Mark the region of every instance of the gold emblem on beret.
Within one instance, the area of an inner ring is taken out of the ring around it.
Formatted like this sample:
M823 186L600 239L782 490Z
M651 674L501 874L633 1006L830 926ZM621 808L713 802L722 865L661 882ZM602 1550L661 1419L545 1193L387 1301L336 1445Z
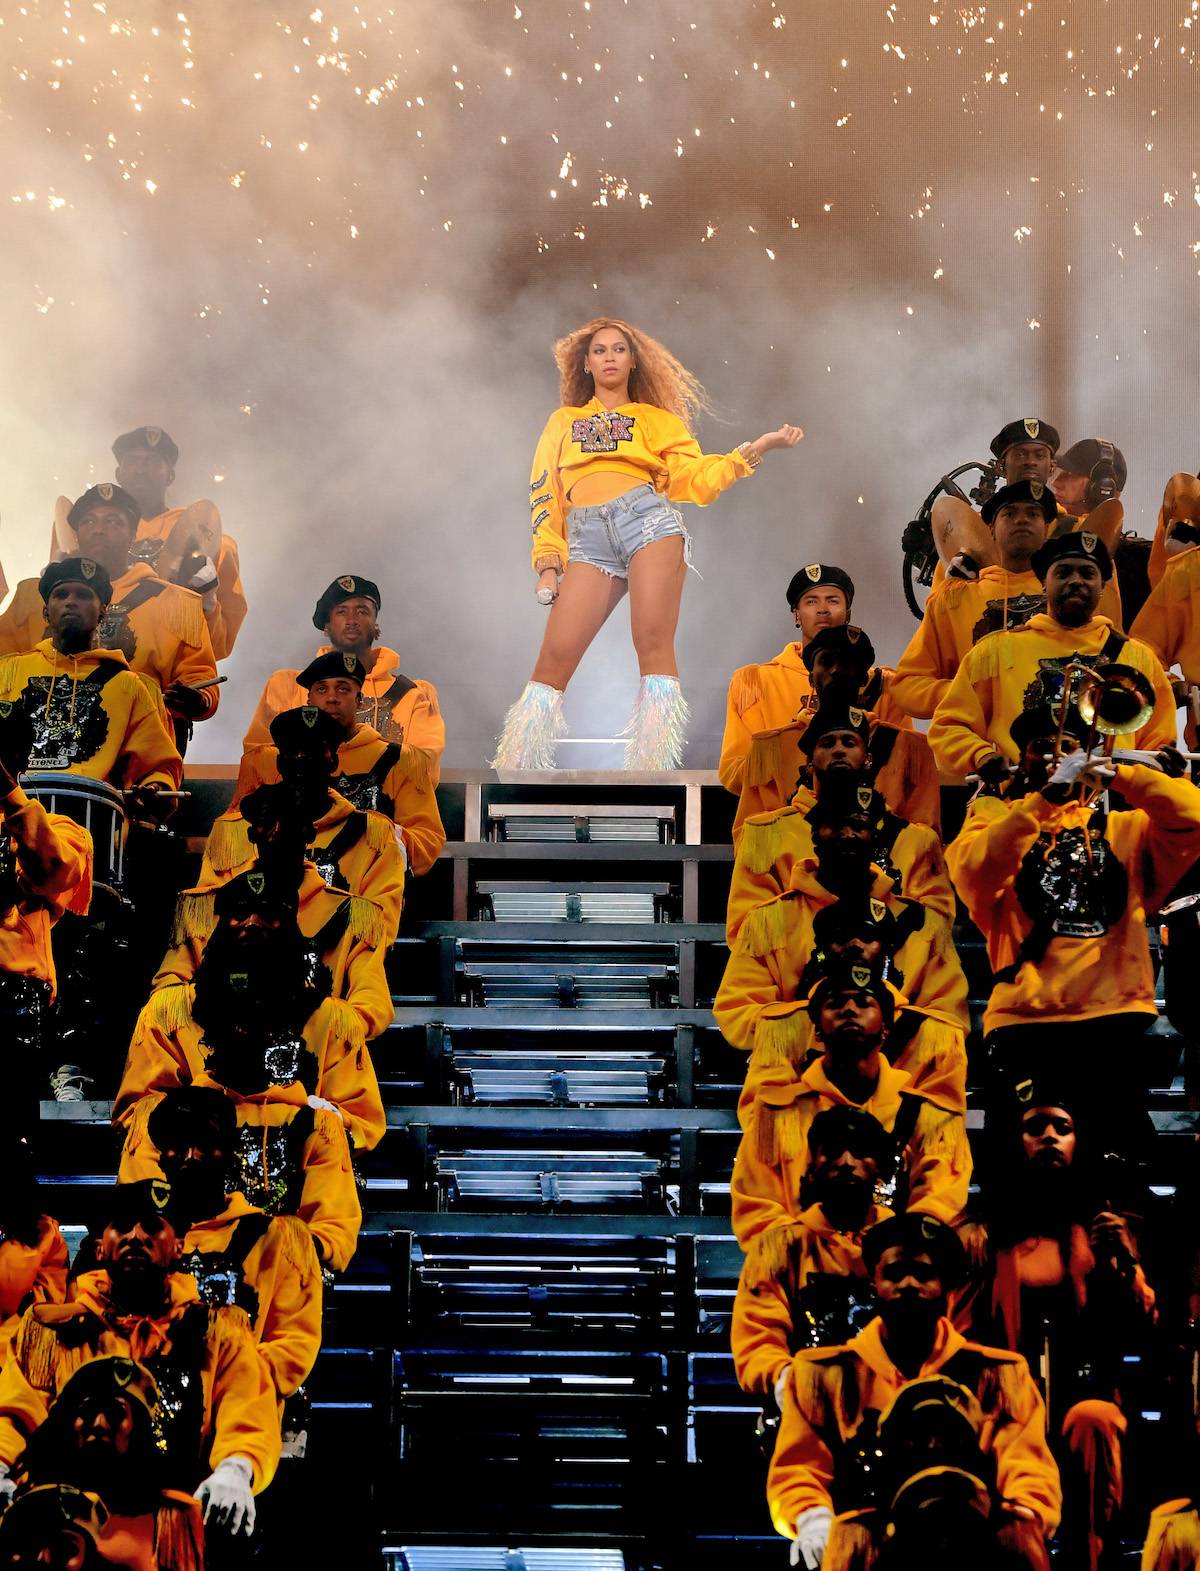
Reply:
M160 442L164 433L161 428L150 426L144 428L147 445L151 447L156 447Z
M869 901L870 914L876 923L881 923L886 913L886 908L883 902L873 898Z
M1045 489L1043 483L1035 479L1029 481L1031 494L1034 500L1040 501Z
M871 805L873 795L873 791L871 787L866 785L860 785L857 789L856 794L859 805L864 811L868 810Z
M246 878L247 885L253 894L257 895L261 895L265 887L265 874L261 872L252 872L247 873Z
M821 576L821 564L818 562L807 565L804 569L805 574L809 580L815 583L818 582Z
M80 565L81 574L85 580L90 580L94 577L97 570L97 565L93 560L86 558L80 558Z
M862 630L858 627L854 625L845 625L845 632L847 639L852 645L857 643L860 639L862 635Z
M1033 1083L1031 1079L1026 1079L1017 1083L1014 1089L1016 1098L1020 1103L1028 1104L1032 1101L1033 1093Z
M1025 417L1023 421L1023 425L1026 433L1030 439L1038 439L1040 432L1040 423L1037 418Z
M1094 534L1087 532L1081 532L1081 542L1085 551L1090 555L1095 553L1098 541L1098 537Z
M355 578L351 575L342 575L337 581L338 584L346 593L351 594L355 592L357 585Z
M871 972L869 968L864 966L853 966L850 972L851 980L856 988L867 988L871 981Z
M167 1180L160 1178L155 1178L150 1180L149 1192L151 1200L156 1209L160 1211L164 1210L169 1203L171 1195L171 1188Z
M856 728L860 727L864 724L865 715L863 710L852 706L848 708L848 714L852 724Z
M96 489L101 499L107 502L112 500L114 493L114 487L112 483L104 482L97 485Z
M0 719L7 719L11 714L14 706L12 701L0 701Z
M348 675L353 676L358 664L357 656L352 653L347 652L343 652L342 658L345 669Z
M122 1388L128 1385L133 1378L135 1366L132 1361L121 1357L114 1357L110 1366L115 1384Z
M301 709L302 722L310 730L316 727L319 711L316 707L306 706Z

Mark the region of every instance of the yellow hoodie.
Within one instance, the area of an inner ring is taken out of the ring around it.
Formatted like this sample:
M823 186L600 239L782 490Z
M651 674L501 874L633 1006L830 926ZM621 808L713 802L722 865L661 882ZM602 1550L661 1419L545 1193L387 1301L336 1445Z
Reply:
M738 450L724 455L705 455L682 420L658 406L631 402L609 411L595 397L584 406L562 406L551 415L539 439L531 468L529 496L533 539L531 559L535 570L567 564L569 552L565 520L572 488L586 472L613 472L628 476L630 488L647 483L671 501L708 505L737 480L754 472L750 464Z
M1067 628L1042 612L1014 631L994 633L980 641L967 655L933 717L927 734L940 770L960 778L974 772L983 761L996 752L1011 763L1017 761L1017 750L1010 736L1010 727L1024 706L1024 695L1039 673L1040 661L1064 664L1076 657L1095 661L1115 630L1107 619L1097 616L1080 628ZM1141 730L1116 737L1117 748L1157 749L1176 740L1175 699L1159 660L1147 645L1126 637L1114 659L1136 669L1149 679L1155 691L1155 709Z
M862 1257L862 1235L870 1227L893 1214L887 1206L871 1205L861 1229L850 1233L834 1228L818 1203L783 1221L785 1256L782 1268L772 1272L761 1271L761 1256L745 1258L735 1297L731 1328L731 1349L739 1385L747 1392L765 1395L772 1392L778 1374L791 1362L796 1303L807 1281L814 1276L856 1277L862 1280L864 1298L868 1291Z
M726 720L718 769L719 780L731 793L740 794L746 784L761 784L775 774L779 761L773 748L763 751L752 769L747 766L758 733L777 733L799 721L801 734L816 704L808 671L803 664L800 642L791 642L770 662L744 666L733 673L728 690ZM903 730L911 729L911 719L896 705L889 692L894 673L886 667L874 667L867 681L868 698L877 687L879 696L867 704L868 715Z
M727 941L731 947L748 911L778 897L789 887L792 870L796 863L815 859L815 850L808 815L817 799L809 787L801 787L790 806L746 819L736 850L726 917ZM905 823L896 836L888 859L897 876L897 893L904 898L927 906L949 923L954 919L956 904L939 836L924 824Z
M380 764L391 746L370 725L360 724L352 737L339 746L337 773L332 782L333 788L359 808L369 808L390 815L402 835L411 873L416 877L428 870L436 860L446 839L434 788L425 770L414 774L402 751L380 777ZM255 749L244 754L234 804L259 784L278 781L278 751L272 747Z
M1132 633L1152 649L1166 669L1178 665L1188 683L1200 683L1200 547L1193 546L1165 561L1163 574L1153 588L1134 621Z
M112 601L97 631L98 640L125 653L131 670L152 680L162 692L177 681L193 686L216 677L216 662L199 595L160 579L146 562L132 562L126 572L112 582ZM36 579L21 580L8 607L0 617L0 653L30 651L46 634L44 605ZM220 688L214 685L198 693L205 707L200 719L209 718L218 708ZM133 609L123 614L120 607L132 596L136 599ZM140 599L148 587L152 592Z
M1109 814L1103 836L1127 874L1128 894L1123 912L1105 932L1089 937L1052 936L1041 960L1026 960L1012 982L996 982L984 1018L984 1030L1029 1023L1079 1020L1126 1012L1156 1016L1154 973L1146 933L1146 916L1156 911L1200 853L1200 792L1189 780L1172 780L1150 768L1121 766L1112 785L1131 809ZM1094 816L1074 802L1056 807L1036 791L1012 803L980 796L971 805L963 830L947 851L950 872L972 918L986 939L990 964L995 972L1011 967L1033 925L1016 892L1015 883L1024 861L1042 835L1052 838L1069 829L1078 830ZM1061 905L1063 885L1056 883L1055 898Z
M445 744L445 728L434 685L421 679L409 679L400 672L398 652L380 645L363 687L358 708L360 722L373 728L385 741L398 743L402 749L402 765L422 789L435 790L440 778L440 763ZM276 670L267 681L243 741L243 769L252 755L257 749L273 749L269 726L278 713L308 704L308 693L295 681L302 668ZM329 653L332 646L325 644L316 653ZM239 794L250 788L239 781Z
M751 1052L739 1105L739 1117L745 1123L761 1080L781 1070L797 1073L817 1046L799 985L813 950L813 916L836 898L818 881L815 858L794 863L787 892L750 910L742 923L714 1002L714 1020L729 1044ZM921 925L902 942L892 962L905 994L897 1040L916 1030L896 1057L896 1066L910 1076L914 1088L959 1109L965 1106L965 1035L968 1028L967 986L948 922L925 909ZM876 868L870 895L908 925L914 904L900 898L891 879Z
M923 618L897 665L893 689L894 700L908 714L922 719L932 716L967 653L982 638L995 631L1015 627L1046 607L1043 586L1032 569L1017 574L998 566L988 566L972 581L948 578L926 601Z
M295 1213L310 1230L324 1264L336 1271L344 1270L355 1251L362 1215L345 1127L338 1112L320 1107L311 1110L311 1131L305 1139L301 1159L300 1193ZM201 1088L219 1090L235 1104L238 1128L256 1130L254 1140L262 1143L265 1188L270 1184L271 1132L286 1130L299 1116L309 1116L310 1108L304 1089L297 1083L249 1096L240 1095L200 1071L191 1083ZM157 1151L149 1137L147 1127L150 1114L162 1097L163 1091L152 1091L132 1108L128 1117L118 1176L121 1183L162 1176Z
M120 650L93 649L74 655L60 654L48 638L26 653L0 659L0 700L12 700L28 690L35 737L31 770L59 769L108 782L121 789L156 783L168 789L178 789L184 765L170 734L158 686L134 674Z
M247 613L248 605L241 579L238 546L231 536L222 533L215 565L218 577L213 604L205 612L215 659L224 661L232 652L241 626ZM221 529L220 515L214 503L203 498L185 507L171 508L152 519L143 519L138 526L137 539L165 541L184 512L203 514L210 527Z
M761 1082L738 1149L731 1184L731 1222L739 1245L754 1259L753 1276L778 1270L787 1250L787 1226L795 1217L808 1157L807 1135L815 1115L828 1108L857 1106L872 1114L888 1132L895 1128L907 1095L920 1103L900 1161L908 1210L924 1212L954 1226L966 1205L972 1162L963 1113L912 1089L908 1075L895 1068L880 1053L877 1085L864 1103L854 1103L830 1080L825 1056L813 1060L798 1078L782 1070Z
M796 1355L784 1403L782 1421L768 1475L768 1503L777 1532L793 1539L797 1517L812 1507L851 1511L856 1503L837 1497L836 1456L844 1451L868 1411L883 1414L908 1380L889 1358L881 1332L882 1322L876 1318L842 1347L803 1350ZM966 1386L981 1404L984 1418L981 1445L995 1460L996 1487L1002 1500L1029 1509L1045 1537L1053 1535L1061 1515L1062 1497L1058 1469L1047 1442L1045 1406L1022 1356L965 1340L944 1317L939 1322L931 1355L915 1378L941 1374Z
M258 1299L253 1334L279 1399L294 1393L311 1372L320 1348L323 1288L321 1268L309 1229L298 1217L275 1216L245 1255L240 1275ZM240 1191L233 1192L219 1216L194 1223L183 1239L183 1255L223 1254L228 1249L240 1221L247 1217L264 1215L259 1207L250 1205Z

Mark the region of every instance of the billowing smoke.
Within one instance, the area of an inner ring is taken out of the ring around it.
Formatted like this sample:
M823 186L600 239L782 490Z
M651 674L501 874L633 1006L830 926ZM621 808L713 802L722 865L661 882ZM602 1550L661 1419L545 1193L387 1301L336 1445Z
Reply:
M392 7L213 0L177 11L148 0L0 5L4 132L1 326L6 352L0 553L11 584L42 566L53 498L111 474L111 436L143 420L166 426L183 449L174 499L213 495L240 547L251 608L217 718L197 735L194 758L231 761L265 674L311 653L315 594L335 574L354 569L382 583L385 640L443 692L451 765L482 764L503 710L528 675L545 617L532 598L525 492L531 447L557 396L549 343L579 320L610 310L662 337L706 382L721 415L700 430L706 448L721 450L790 418L808 437L708 510L690 512L699 574L685 592L679 658L695 716L689 763L715 764L729 672L779 650L790 635L782 588L795 567L817 557L841 561L859 581L856 609L884 657L896 657L913 627L899 592L899 529L945 466L986 453L987 438L1007 418L1033 412L1058 423L1066 440L1103 433L1127 452L1129 521L1148 534L1166 475L1195 465L1198 104L1193 30L1180 0L1145 0L1136 7L908 4L837 0L629 0L407 0ZM622 607L587 657L566 704L577 735L612 735L623 724L637 677Z

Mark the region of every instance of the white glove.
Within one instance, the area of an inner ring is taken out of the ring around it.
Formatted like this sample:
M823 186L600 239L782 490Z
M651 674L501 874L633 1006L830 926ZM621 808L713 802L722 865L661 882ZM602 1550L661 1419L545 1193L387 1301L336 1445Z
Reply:
M316 1095L309 1095L306 1100L309 1107L315 1110L326 1110L335 1114L344 1124L344 1118L340 1108L331 1102Z
M792 1545L790 1564L796 1566L802 1562L808 1571L818 1571L829 1539L833 1516L832 1510L823 1506L817 1506L802 1512L796 1523L796 1536Z
M394 825L393 828L394 839L402 858L404 869L407 872L409 865L409 860L407 848L402 829L400 825Z
M211 557L206 556L203 560L203 565L192 577L187 580L184 586L203 596L216 587L218 580L217 568Z
M536 598L538 603L544 606L549 606L553 604L558 597L558 593L557 589L547 587L536 590Z
M10 1503L16 1488L15 1480L11 1478L8 1464L0 1463L0 1510Z
M784 1365L776 1376L774 1383L774 1396L776 1404L782 1413L784 1402L784 1395L787 1389L791 1368L790 1363Z
M1049 786L1072 786L1077 783L1080 775L1092 760L1089 754L1080 748L1061 758L1046 783Z
M224 1528L233 1536L244 1530L248 1537L254 1532L255 1510L252 1491L252 1467L248 1459L235 1455L225 1459L197 1488L196 1497L203 1505L203 1520L206 1528L210 1523Z

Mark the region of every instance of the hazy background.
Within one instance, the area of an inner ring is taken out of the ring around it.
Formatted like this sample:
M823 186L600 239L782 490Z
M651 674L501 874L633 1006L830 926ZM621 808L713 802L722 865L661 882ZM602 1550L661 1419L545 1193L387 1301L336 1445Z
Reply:
M681 670L695 716L688 763L715 765L729 672L778 652L790 635L783 589L794 568L819 556L843 563L860 585L855 610L884 657L896 657L914 627L899 590L900 529L945 466L978 455L1003 420L1036 413L1075 438L1108 435L1129 458L1128 519L1149 534L1166 476L1197 465L1197 274L1200 269L1200 0L1007 0L983 6L848 0L495 0L299 5L270 0L0 2L0 343L3 347L0 553L11 584L41 568L54 496L112 475L111 437L143 421L167 427L182 449L173 500L212 495L239 544L250 607L217 718L198 730L193 758L231 761L265 675L312 653L312 603L331 577L353 570L380 580L385 641L442 692L450 766L484 762L503 710L527 677L544 624L528 567L526 488L533 443L558 396L550 343L592 314L621 314L667 342L706 383L722 417L699 431L706 449L723 450L789 419L808 435L708 510L689 510L702 580L689 579L680 634ZM566 699L574 732L609 736L624 724L637 678L623 607L592 649Z

